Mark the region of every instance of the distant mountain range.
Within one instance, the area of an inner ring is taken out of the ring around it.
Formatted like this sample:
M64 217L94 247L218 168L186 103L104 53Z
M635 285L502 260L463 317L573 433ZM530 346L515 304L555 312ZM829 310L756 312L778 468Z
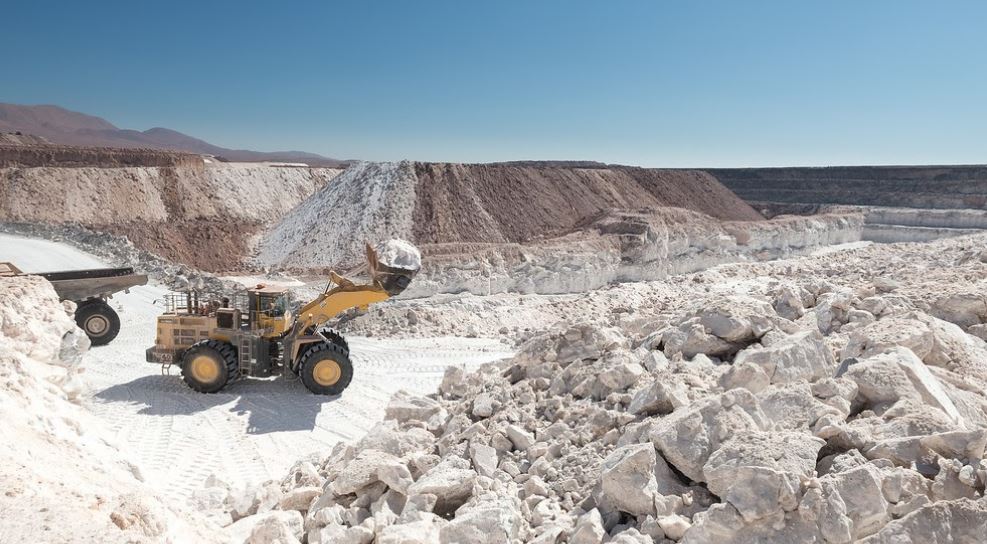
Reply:
M317 166L340 166L346 162L311 153L296 151L265 152L227 149L167 128L156 127L143 131L121 129L101 118L69 110L53 105L23 105L0 103L0 132L20 132L42 137L56 144L96 147L145 148L180 151L217 156L232 161L249 161L302 162Z

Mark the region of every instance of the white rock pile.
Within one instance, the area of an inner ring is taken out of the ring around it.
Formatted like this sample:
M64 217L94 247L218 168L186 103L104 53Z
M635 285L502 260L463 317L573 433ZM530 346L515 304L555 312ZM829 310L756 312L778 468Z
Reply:
M513 359L490 364L471 374L449 368L438 393L428 398L400 394L391 399L386 418L358 443L338 446L323 456L300 461L283 481L248 490L208 489L211 507L229 523L226 532L237 542L380 543L537 542L541 543L734 542L982 542L987 532L987 460L987 343L954 325L909 308L887 293L864 296L820 281L777 285L770 299L731 295L685 312L648 332L583 324L559 328L526 341Z
M216 535L219 529L192 512L176 509L143 483L142 471L113 444L111 434L79 403L85 392L83 357L90 343L71 317L76 309L73 302L61 302L49 283L39 276L0 277L0 418L4 422L0 444L0 482L4 483L0 501L2 516L0 542L90 542L113 543L155 542L223 542Z

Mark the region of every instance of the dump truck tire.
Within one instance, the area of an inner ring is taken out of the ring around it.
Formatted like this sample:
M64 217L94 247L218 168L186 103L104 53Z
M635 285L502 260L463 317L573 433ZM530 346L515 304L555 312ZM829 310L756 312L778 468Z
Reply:
M325 328L321 334L330 343L340 346L347 355L349 354L349 350L348 343L340 333L330 328Z
M181 369L182 380L193 390L203 393L214 393L219 391L239 375L238 359L234 350L230 344L214 340L204 340L192 345L183 355Z
M88 335L92 346L100 346L108 344L118 335L120 328L120 320L118 314L104 300L93 300L79 303L75 313L76 324Z
M298 367L300 376L303 383L312 393L323 395L338 395L348 386L352 379L353 373L353 368L347 352L341 346L334 343L325 342L316 344L305 352Z

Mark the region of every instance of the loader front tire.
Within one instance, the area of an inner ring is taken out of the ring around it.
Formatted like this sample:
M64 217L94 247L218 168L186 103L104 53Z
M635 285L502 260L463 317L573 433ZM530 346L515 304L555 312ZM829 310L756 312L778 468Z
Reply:
M203 393L214 393L219 391L239 375L238 359L234 350L230 344L214 340L204 340L192 345L183 355L181 369L182 380L193 390Z
M118 335L120 328L120 320L118 315L109 304L100 299L78 303L75 315L76 324L88 335L92 346L100 346L108 344Z
M352 379L353 373L353 368L347 352L338 344L325 342L317 344L307 350L303 356L298 367L300 376L303 383L312 393L323 395L338 395L348 386Z
M340 333L335 330L330 328L326 328L321 331L322 336L330 343L340 346L347 355L349 354L349 348L348 343L344 337Z

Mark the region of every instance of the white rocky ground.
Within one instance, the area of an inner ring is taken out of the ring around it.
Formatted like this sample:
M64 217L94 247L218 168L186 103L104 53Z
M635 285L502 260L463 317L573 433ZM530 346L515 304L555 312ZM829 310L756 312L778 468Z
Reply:
M532 336L513 359L484 366L473 375L449 369L438 394L427 397L400 395L390 401L385 421L359 441L301 461L283 478L275 513L240 508L258 496L213 489L233 518L248 514L226 530L255 542L478 542L875 542L982 542L986 533L987 345L982 339L987 275L987 237L981 235L921 245L867 246L782 262L727 266L663 282L620 286L579 297L506 296L484 308L528 317ZM362 321L386 325L386 315L401 316L423 329L444 330L422 300L392 304ZM479 299L462 296L446 309ZM450 319L461 318L471 311L460 306ZM555 317L558 326L539 334Z
M158 442L145 448L145 459L169 448L175 434L194 444L174 448L217 453L215 443L238 443L239 457L211 460L222 474L191 494L193 506L223 528L223 537L235 542L588 542L982 542L986 533L987 345L981 338L987 323L987 235L896 246L859 244L786 261L723 266L658 282L624 284L577 295L454 295L389 303L347 325L374 336L460 334L524 340L515 356L469 372L425 352L431 374L417 383L388 366L379 373L412 389L388 400L388 390L362 390L361 399L386 407L384 419L363 436L289 455L290 446L278 449L282 464L298 460L276 483L248 486L240 476L267 444L285 444L252 435L248 424L276 426L286 406L304 406L300 388L269 382L243 383L243 395L201 410L200 397L164 384L136 354L105 369L126 387L107 388L114 398L93 398L93 410L130 410L125 428L137 438L145 425ZM344 421L373 423L375 413L343 412L326 421L326 433ZM261 395L270 386L279 394L236 414L237 405ZM439 393L422 397L433 381L443 371ZM149 483L160 486L182 475L177 470ZM371 338L361 349L400 344ZM154 408L160 397L163 406L186 403L164 414ZM120 377L143 366L142 379ZM283 429L275 434L290 442L296 435Z

